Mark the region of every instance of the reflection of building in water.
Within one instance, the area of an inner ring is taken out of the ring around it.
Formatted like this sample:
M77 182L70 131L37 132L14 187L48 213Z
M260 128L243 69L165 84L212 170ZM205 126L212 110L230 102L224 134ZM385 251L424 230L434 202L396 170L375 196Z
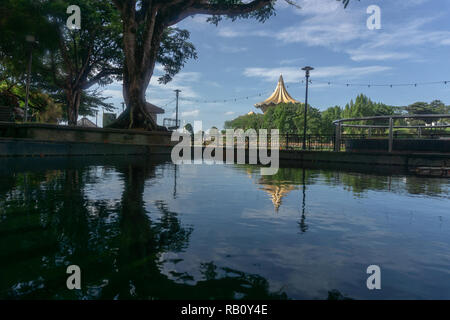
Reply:
M262 185L261 189L267 192L270 196L275 209L278 212L280 205L281 207L283 197L284 197L291 191L295 189L295 185L276 185L264 184L262 181L261 184Z
M264 190L270 197L276 211L278 211L282 203L282 199L291 191L296 189L298 187L293 184L288 184L282 181L277 181L267 177L263 177L259 179L255 179L256 175L255 174L254 168L247 168L245 169L247 176L251 179L256 183L260 185L259 189Z

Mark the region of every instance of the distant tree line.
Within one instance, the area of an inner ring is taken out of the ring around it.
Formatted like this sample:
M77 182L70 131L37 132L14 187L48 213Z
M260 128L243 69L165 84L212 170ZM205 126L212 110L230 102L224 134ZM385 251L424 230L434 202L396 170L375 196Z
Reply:
M430 103L422 102L417 102L411 105L404 107L400 107L390 106L382 103L374 102L365 95L361 94L356 97L355 101L351 100L344 108L337 106L331 107L323 111L308 105L307 122L307 134L312 135L331 135L335 133L335 128L332 122L339 119L402 114L449 114L450 108L438 99ZM279 129L282 134L290 133L303 135L304 117L304 104L280 104L271 108L264 114L249 114L240 116L232 120L224 122L224 129ZM362 122L355 122L355 124L377 124L377 120Z

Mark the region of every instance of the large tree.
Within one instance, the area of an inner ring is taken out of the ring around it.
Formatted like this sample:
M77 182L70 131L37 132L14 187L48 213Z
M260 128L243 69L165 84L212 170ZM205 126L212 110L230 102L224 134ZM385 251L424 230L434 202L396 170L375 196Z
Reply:
M0 24L2 32L0 32L0 81L10 81L14 84L24 85L25 79L24 75L29 55L29 47L25 41L25 35L33 34L40 43L33 48L32 89L37 88L48 93L65 106L65 112L70 125L76 125L78 115L94 114L97 107L112 108L97 91L99 87L121 79L124 68L123 36L121 15L117 10L111 0L40 0L5 0L0 3ZM174 27L164 29L157 54L157 60L164 68L166 72L159 81L166 83L179 71L187 59L196 58L195 47L188 41L190 32ZM78 5L81 10L81 30L71 30L67 28L66 21L69 16L66 12L69 5Z
M157 129L156 123L146 111L146 104L145 93L153 74L158 55L165 32L171 27L188 17L200 14L209 16L208 21L216 25L224 16L233 20L240 18L252 18L263 22L275 13L274 8L275 0L255 0L251 1L235 0L112 0L121 14L123 25L123 45L125 57L124 66L123 91L127 109L113 126L118 127ZM174 63L171 68L165 68L169 77L162 82L168 81L183 65L179 63ZM338 0L347 5L350 0ZM294 1L284 0L292 5Z
M42 67L39 71L45 79L44 83L49 84L48 90L53 92L58 95L67 107L67 116L69 125L76 125L81 106L86 107L92 99L96 100L96 105L109 107L91 89L111 83L114 79L121 79L122 70L123 52L121 46L122 41L120 36L121 26L120 17L114 7L109 0L60 0L58 1L44 1L44 12L56 32L56 48L48 51L43 60ZM80 30L69 30L66 25L67 15L66 10L69 5L79 5L82 15L82 24Z
M33 45L31 92L44 92L50 95L57 101L65 106L64 111L70 125L76 125L77 120L80 109L90 115L99 106L110 108L97 93L92 87L110 83L116 77L120 77L122 73L122 64L123 58L120 15L109 0L76 0L72 1L62 0L55 1L51 0L4 0L0 6L0 12L6 12L0 20L2 31L0 35L0 63L3 70L0 80L8 82L13 86L24 87L26 70L31 49L30 44L25 41L26 35L33 35L39 43ZM66 25L67 16L67 7L72 4L80 6L83 16L82 30L69 30Z

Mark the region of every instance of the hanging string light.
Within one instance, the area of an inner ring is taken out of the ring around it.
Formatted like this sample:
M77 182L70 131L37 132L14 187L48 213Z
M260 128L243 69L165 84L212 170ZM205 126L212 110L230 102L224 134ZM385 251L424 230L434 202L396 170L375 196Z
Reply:
M308 80L310 84L325 84L329 86L342 86L350 88L351 87L365 87L369 88L376 87L386 87L390 88L399 87L412 87L416 88L420 86L431 85L449 85L450 80L442 81L421 82L401 83L394 84L394 83L379 84L369 83L359 83L341 82ZM184 97L179 100L194 102L197 103L211 103L215 104L218 103L237 102L241 100L248 100L251 98L260 97L264 95L271 94L274 90L267 90L267 91L258 93L254 95L248 96L234 97L226 99L203 100L191 98ZM175 99L163 106L163 108L167 106L175 101ZM301 80L302 81L297 83L305 84L305 80ZM285 86L288 88L293 86L293 84Z
M249 98L260 97L264 95L268 94L272 92L272 90L268 91L249 96L236 97L225 99L205 100L201 100L190 98L185 98L187 97L180 98L180 100L193 102L198 103L220 103L225 102L223 103L232 102L236 102L240 100L248 100Z
M394 84L392 83L383 84L365 83L344 83L328 81L324 82L325 81L316 81L315 79L314 83L316 84L326 84L329 86L333 85L335 86L358 87L391 87L389 88L398 87L415 87L427 85L443 85L441 84L447 85L450 81L450 80L444 81L419 82L403 83ZM310 83L313 83L311 80ZM302 81L303 85L304 81Z
M176 101L176 99L174 99L162 106L162 108L168 107L167 106Z

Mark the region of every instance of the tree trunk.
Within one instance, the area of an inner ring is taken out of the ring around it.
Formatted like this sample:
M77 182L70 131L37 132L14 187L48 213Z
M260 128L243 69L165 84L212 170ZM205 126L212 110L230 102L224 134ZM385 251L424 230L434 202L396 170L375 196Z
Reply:
M147 86L138 79L132 79L132 85L127 85L124 78L124 85L123 89L124 99L127 106L124 112L120 115L116 121L109 126L111 128L135 129L158 130L158 126L146 109L145 90Z
M145 93L153 73L161 40L165 26L157 21L157 8L149 8L147 19L143 25L145 30L142 40L138 34L139 24L135 17L136 9L131 2L125 2L122 8L124 53L125 55L123 81L123 93L125 102L127 106L126 110L122 113L116 121L109 126L111 128L136 129L155 130L161 130L164 128L157 126L155 121L147 111Z
M68 122L69 126L75 126L77 125L79 109L81 97L81 91L77 90L73 90L71 89L67 91L68 109L67 111L68 115Z

